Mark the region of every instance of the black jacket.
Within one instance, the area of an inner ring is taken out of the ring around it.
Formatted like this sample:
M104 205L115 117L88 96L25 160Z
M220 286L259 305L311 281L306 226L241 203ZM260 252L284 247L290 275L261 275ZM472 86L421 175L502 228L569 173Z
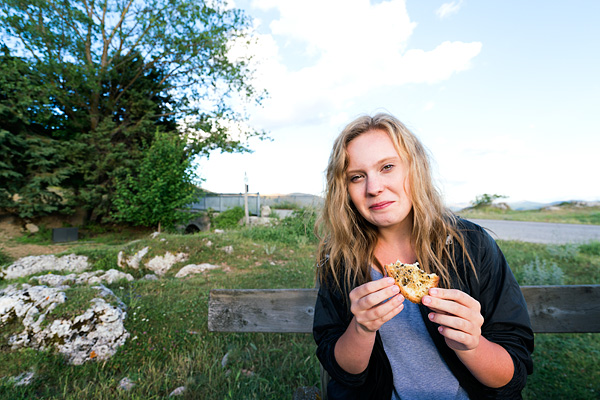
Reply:
M476 267L478 280L471 271L468 262L464 263L460 246L456 245L456 260L462 280L452 276L452 287L462 290L480 302L483 318L482 335L505 348L513 359L514 375L509 384L497 389L490 388L479 383L447 345L437 330L437 326L427 318L428 309L420 304L421 313L428 331L441 355L461 385L472 399L488 398L519 399L526 382L527 375L532 373L533 367L531 356L534 344L534 338L525 301L518 285L501 251L491 236L479 226L466 220L459 220L459 229L464 237L467 249ZM331 378L328 388L329 399L390 399L393 388L392 371L378 332L367 370L360 374L349 374L338 365L334 355L334 348L338 339L345 331L353 316L350 310L349 300L343 291L335 290L332 281L320 286L315 309L313 333L317 346L317 356Z

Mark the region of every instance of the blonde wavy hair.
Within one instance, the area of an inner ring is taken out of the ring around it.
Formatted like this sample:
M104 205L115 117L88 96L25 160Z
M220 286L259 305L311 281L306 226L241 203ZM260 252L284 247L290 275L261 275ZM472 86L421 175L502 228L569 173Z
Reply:
M456 218L452 212L444 206L440 194L433 184L427 152L416 136L401 122L391 115L381 113L374 116L362 116L349 123L335 140L326 173L327 185L324 206L316 224L316 233L319 238L317 278L320 283L327 282L327 277L332 276L336 286L341 289L341 280L345 281L347 288L353 288L370 280L370 266L375 261L374 252L377 241L377 228L362 217L351 201L348 190L348 180L346 173L348 162L347 146L352 140L365 133L376 129L385 131L391 139L398 154L408 165L413 224L412 240L419 264L428 273L434 272L440 276L442 287L450 287L450 269L457 273L453 247L449 242L456 241L462 248L474 272L474 265L465 249L463 237L456 227Z

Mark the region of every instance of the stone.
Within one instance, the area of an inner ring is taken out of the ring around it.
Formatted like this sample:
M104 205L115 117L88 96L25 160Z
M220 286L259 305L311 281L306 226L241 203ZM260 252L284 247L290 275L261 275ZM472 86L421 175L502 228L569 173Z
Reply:
M55 319L42 327L42 322L51 317L50 312L60 304L67 301L65 293L56 288L49 288L43 285L33 286L24 283L19 289L15 284L0 290L0 322L18 319L23 325L24 330L10 337L7 343L14 349L29 347L40 350L53 348L65 356L68 362L78 365L91 360L105 360L114 355L119 347L123 345L129 336L123 325L126 315L126 305L103 285L92 287L98 291L98 297L91 300L91 306L81 314L72 319ZM116 306L108 302L107 297L112 302L117 302Z
M71 254L66 256L58 257L52 255L32 256L24 257L16 261L12 264L0 271L0 278L9 279L14 279L46 271L54 271L81 272L89 268L88 259L86 256Z
M12 377L11 380L15 387L16 386L26 386L30 384L33 379L35 375L33 371L28 371L30 372L24 372L16 377Z
M130 257L126 257L123 251L118 252L118 258L117 263L119 267L124 268L128 267L135 269L139 269L139 265L144 256L147 254L150 249L148 246L142 249L134 254L134 255Z
M161 276L165 274L175 263L186 261L188 259L189 255L185 253L178 253L175 255L167 251L164 256L157 256L155 257L145 264L146 268L154 272L156 275Z
M102 283L111 284L119 280L124 279L128 281L133 281L134 279L132 275L127 273L122 272L115 269L111 269L108 271L99 270L91 272L85 272L79 275L75 274L63 275L59 275L49 274L31 277L29 281L36 281L40 284L44 284L53 287L57 287L69 284L95 284Z
M260 216L264 218L265 217L269 217L271 213L271 207L267 205L262 205L260 211Z
M179 270L175 276L177 278L182 278L192 274L197 274L205 272L207 270L219 268L220 267L216 265L212 265L208 263L205 263L197 265L195 264L190 264L185 266Z
M135 385L135 384L130 378L126 377L119 382L119 389L126 391L128 391L132 389Z
M186 386L182 386L178 387L169 394L169 397L178 396L180 396L184 394L186 388L184 387Z
M39 232L39 227L36 225L32 223L27 223L25 226L25 230L33 234Z
M234 250L233 246L229 245L230 246L225 246L220 249L224 251L224 252L228 254L232 254Z

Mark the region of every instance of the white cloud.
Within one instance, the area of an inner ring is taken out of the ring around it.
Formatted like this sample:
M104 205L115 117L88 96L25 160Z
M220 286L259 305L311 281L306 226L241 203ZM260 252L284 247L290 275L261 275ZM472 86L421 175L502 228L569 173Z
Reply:
M443 42L433 49L408 49L408 42L417 24L410 20L404 0L392 0L372 5L368 0L308 0L300 2L295 0L257 0L252 3L253 7L263 10L277 9L279 17L268 24L272 35L263 35L259 37L256 45L249 48L261 61L257 83L268 90L270 97L261 109L255 110L253 122L267 129L306 123L316 123L330 120L347 108L348 104L373 91L411 83L437 83L449 78L452 74L469 68L471 61L481 51L481 43ZM293 69L285 58L286 45L293 46L294 53L304 55L306 61L302 67Z
M441 19L445 19L451 15L455 14L459 11L463 4L463 0L458 0L460 1L453 1L449 3L445 3L440 6L435 12L437 16Z

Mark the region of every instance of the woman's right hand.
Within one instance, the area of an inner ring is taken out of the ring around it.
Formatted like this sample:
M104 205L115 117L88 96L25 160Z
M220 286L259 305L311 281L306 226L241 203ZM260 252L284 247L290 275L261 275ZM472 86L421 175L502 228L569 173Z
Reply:
M384 323L390 320L402 311L404 298L399 292L399 288L395 283L395 279L388 277L377 280L368 282L352 290L349 295L351 303L351 311L355 318L357 326L364 331L372 333L377 331Z

